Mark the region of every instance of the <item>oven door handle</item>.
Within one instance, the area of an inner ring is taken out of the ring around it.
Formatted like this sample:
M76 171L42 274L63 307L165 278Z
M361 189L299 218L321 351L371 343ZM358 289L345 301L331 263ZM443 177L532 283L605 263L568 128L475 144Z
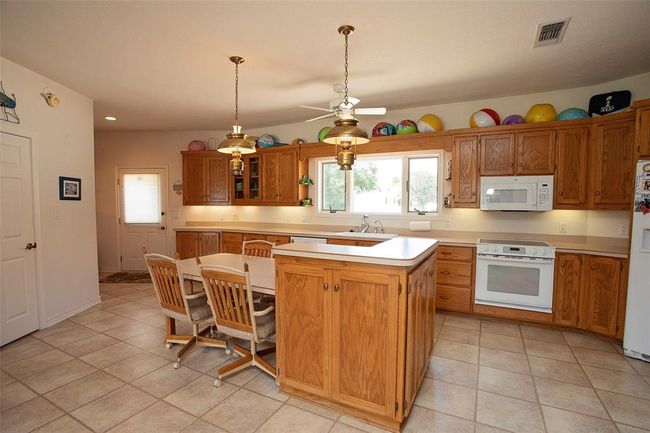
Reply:
M506 262L510 263L529 264L546 264L553 265L554 261L554 258L544 259L516 259L504 257L500 257L489 255L485 255L477 254L477 261Z

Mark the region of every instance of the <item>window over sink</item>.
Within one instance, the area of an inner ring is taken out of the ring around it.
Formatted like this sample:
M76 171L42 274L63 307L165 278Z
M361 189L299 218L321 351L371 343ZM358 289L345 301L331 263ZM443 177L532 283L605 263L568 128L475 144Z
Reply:
M317 161L318 175L316 185L318 193L318 211L354 214L371 213L397 216L418 213L437 214L440 208L439 204L441 195L440 165L442 160L441 153L429 152L425 154L395 154L358 156L352 170L343 172L332 158L324 158Z

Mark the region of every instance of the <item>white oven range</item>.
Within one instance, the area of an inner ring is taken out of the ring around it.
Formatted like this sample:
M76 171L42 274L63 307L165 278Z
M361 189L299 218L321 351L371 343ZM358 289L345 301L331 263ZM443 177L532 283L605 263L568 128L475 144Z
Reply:
M475 303L486 305L527 310L548 313L552 311L555 248L544 242L537 241L486 239L478 239L477 246Z

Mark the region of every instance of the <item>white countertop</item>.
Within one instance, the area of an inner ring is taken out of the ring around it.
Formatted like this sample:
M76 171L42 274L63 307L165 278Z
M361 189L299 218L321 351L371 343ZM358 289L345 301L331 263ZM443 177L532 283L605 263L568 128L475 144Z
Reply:
M411 266L416 265L433 252L439 243L436 239L407 237L395 237L379 244L370 247L327 244L305 243L296 243L281 245L273 248L274 256L290 256L363 263L396 266Z

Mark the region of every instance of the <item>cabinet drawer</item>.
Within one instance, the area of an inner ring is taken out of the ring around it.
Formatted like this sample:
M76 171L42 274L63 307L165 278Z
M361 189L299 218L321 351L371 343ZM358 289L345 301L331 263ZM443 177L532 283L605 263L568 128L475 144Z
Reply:
M471 263L455 262L448 262L440 260L437 265L437 283L445 285L452 285L470 287L471 285L472 267Z
M436 298L435 305L437 309L449 310L463 312L469 312L471 309L471 289L452 287L437 285L436 290Z
M469 262L471 262L474 254L473 248L469 247L440 246L437 249L439 259L442 260Z
M290 238L291 237L287 236L266 235L266 240L269 242L275 243L275 245L281 245L290 243Z
M365 247L373 246L379 243L382 243L379 241L374 241L358 240L356 243L357 246L367 246Z
M242 243L240 242L228 242L224 241L222 245L222 253L241 254L242 252Z
M265 235L261 234L260 234L247 233L243 234L243 241L260 240L266 240L267 238Z
M222 235L223 242L237 242L241 243L243 239L242 240L242 235L241 233L224 232Z

